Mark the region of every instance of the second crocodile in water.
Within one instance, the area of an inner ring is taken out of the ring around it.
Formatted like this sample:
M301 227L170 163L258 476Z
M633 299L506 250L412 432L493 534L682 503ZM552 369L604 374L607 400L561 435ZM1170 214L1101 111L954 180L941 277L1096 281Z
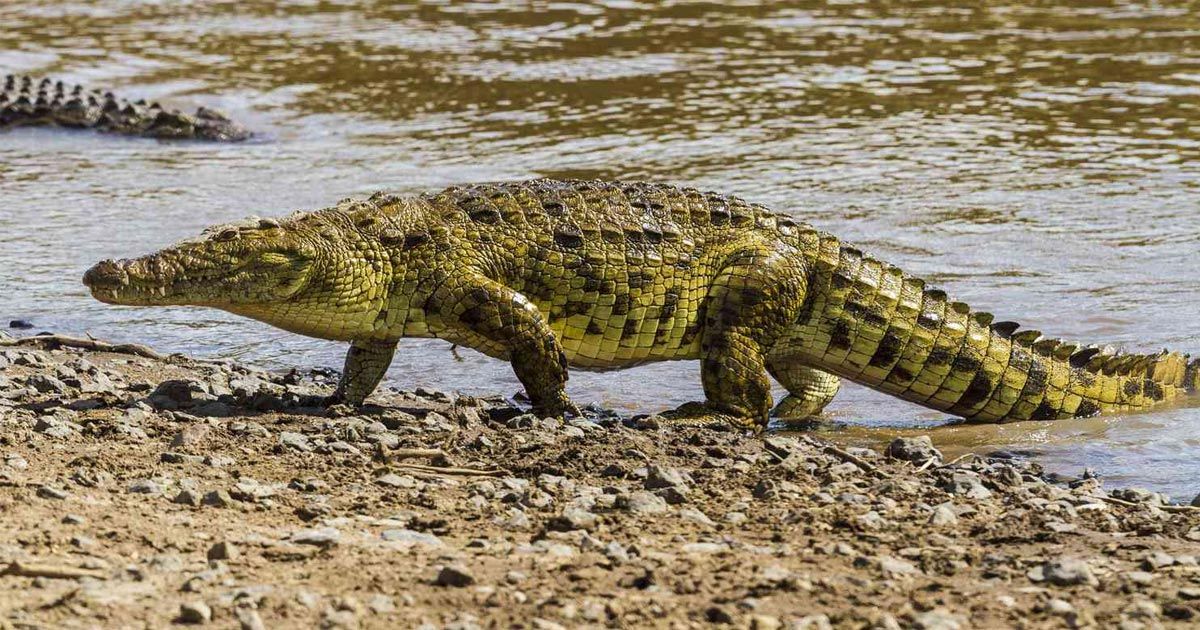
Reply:
M699 359L706 401L684 405L666 416L681 422L722 422L751 427L765 426L772 409L770 374L790 392L774 411L787 419L817 414L834 397L842 378L975 422L1047 420L1145 408L1195 392L1200 378L1198 363L1179 353L1126 354L1049 339L948 298L946 293L813 227L733 196L647 183L541 180L454 188L432 195L407 199L384 194L278 220L260 219L212 228L201 237L137 259L99 262L83 277L96 299L122 305L193 305L219 308L304 335L352 343L334 402L359 406L380 382L402 337L438 337L510 362L539 414L578 413L565 391L569 366L603 371L661 360Z
M186 139L216 141L241 141L250 137L250 132L217 110L200 106L193 115L166 108L155 102L138 101L132 102L118 97L111 93L44 78L40 79L9 74L5 78L0 94L0 129L21 126L52 126L88 129L111 133L167 139Z

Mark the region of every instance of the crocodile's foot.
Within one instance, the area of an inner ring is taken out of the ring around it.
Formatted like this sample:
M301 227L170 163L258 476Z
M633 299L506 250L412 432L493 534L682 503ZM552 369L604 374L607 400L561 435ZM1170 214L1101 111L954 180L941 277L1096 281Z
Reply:
M724 426L755 431L761 430L762 426L759 422L752 418L730 414L700 402L688 402L673 410L657 414L660 418L673 425L680 426L708 427L713 428Z
M565 394L552 402L544 402L540 404L535 404L532 409L532 413L541 418L553 417L557 418L568 419L574 417L584 417L582 412Z

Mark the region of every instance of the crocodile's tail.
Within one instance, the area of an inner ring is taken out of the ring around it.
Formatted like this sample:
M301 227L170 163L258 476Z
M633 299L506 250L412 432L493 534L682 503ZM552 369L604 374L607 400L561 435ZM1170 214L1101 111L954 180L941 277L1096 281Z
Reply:
M838 242L835 237L820 232L818 248L807 248L814 271L810 280L808 304L788 341L801 347L803 360L810 365L907 400L977 422L1000 422L1089 416L1105 412L1141 409L1200 390L1200 359L1189 363L1187 355L1165 351L1154 354L1123 354L1111 348L1083 346L1043 337L1039 331L1021 330L1015 322L995 321L990 313L972 311L966 304L949 299L943 291L926 287L925 282Z

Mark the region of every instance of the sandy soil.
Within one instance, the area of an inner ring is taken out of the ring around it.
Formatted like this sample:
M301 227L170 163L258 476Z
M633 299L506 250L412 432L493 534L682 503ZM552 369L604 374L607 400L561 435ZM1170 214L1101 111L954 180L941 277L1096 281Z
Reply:
M539 419L503 401L428 392L379 392L360 416L330 417L315 402L331 390L336 374L270 374L235 365L72 348L52 349L0 342L0 628L209 626L255 628L321 627L538 628L580 627L917 628L1196 627L1200 622L1200 509L1165 504L1151 492L1107 489L1091 478L1051 484L1032 463L971 458L945 463L920 439L898 440L887 454L791 437L670 426L653 417L630 421L598 409L586 420Z

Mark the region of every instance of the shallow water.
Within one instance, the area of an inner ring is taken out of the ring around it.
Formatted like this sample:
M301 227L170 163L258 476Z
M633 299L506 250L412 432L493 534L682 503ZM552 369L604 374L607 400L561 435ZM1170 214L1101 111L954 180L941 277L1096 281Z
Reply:
M649 178L726 191L793 213L940 284L973 306L1068 339L1200 351L1197 210L1200 206L1200 19L1183 4L1088 3L1076 7L990 3L986 8L874 2L697 4L685 2L519 3L264 2L170 3L105 1L0 3L0 70L52 75L184 106L217 105L266 136L246 145L167 143L65 131L23 129L0 134L0 319L27 318L42 329L145 342L164 350L237 358L269 367L341 364L342 347L207 310L113 308L91 301L78 281L85 267L101 258L146 252L215 224L250 214L277 215L383 189L406 193L472 181L551 176ZM1200 406L1056 424L940 428L931 435L950 449L1026 451L1053 470L1077 474L1088 466L1115 483L1146 485L1188 500L1200 489ZM571 378L574 397L640 412L659 409L701 396L696 364L674 363ZM457 362L442 341L407 340L389 374L394 383L482 393L519 389L507 366L465 351ZM872 441L944 421L944 416L849 385L829 410L835 420L863 426L831 433L849 441Z

